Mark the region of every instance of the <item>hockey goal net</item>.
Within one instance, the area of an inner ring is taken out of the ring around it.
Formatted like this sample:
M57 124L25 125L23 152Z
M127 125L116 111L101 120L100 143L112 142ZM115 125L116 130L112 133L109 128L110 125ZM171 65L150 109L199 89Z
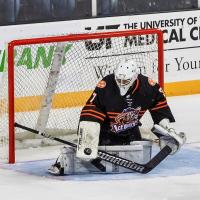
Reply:
M163 87L163 39L161 30L134 30L130 31L108 32L101 33L81 34L53 37L17 40L13 41L8 44L8 64L5 68L1 82L0 93L0 160L6 160L10 163L15 163L15 148L27 148L34 144L34 140L40 140L39 145L50 144L52 141L45 141L35 135L14 127L15 122L40 131L48 132L56 137L63 136L75 136L78 124L80 110L90 95L98 81L108 74L112 73L120 59L125 58L131 58L135 59L142 74L149 76L160 83ZM148 127L152 126L151 118L146 117L144 125ZM24 142L29 139L29 142Z

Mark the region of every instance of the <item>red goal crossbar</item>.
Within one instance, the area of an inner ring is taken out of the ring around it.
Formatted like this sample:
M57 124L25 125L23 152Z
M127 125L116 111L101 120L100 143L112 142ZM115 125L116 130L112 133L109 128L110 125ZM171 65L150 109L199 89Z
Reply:
M139 35L156 34L158 39L158 47L159 51L158 56L158 66L160 70L158 72L158 80L161 87L164 87L164 72L163 68L164 64L163 45L163 36L162 31L155 29L151 29L147 30L133 30L113 32L107 32L87 34L78 34L62 36L52 37L41 38L25 39L11 41L8 45L8 80L9 106L9 163L14 163L15 161L15 129L14 125L15 121L15 95L14 91L15 85L14 80L15 74L14 65L15 67L14 59L15 55L14 54L14 50L16 46L25 45L42 44L40 43L61 42L75 41L84 40L90 40L103 38L118 37L124 37L132 35Z

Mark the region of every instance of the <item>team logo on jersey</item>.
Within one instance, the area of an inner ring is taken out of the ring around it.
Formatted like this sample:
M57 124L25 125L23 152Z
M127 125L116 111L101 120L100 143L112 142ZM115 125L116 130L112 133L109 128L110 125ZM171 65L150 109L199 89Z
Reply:
M134 127L138 124L139 112L141 109L141 107L137 107L136 109L132 108L129 107L129 108L123 110L123 112L116 116L115 119L115 123L112 123L111 126L111 131L117 133L121 132Z
M151 86L155 86L156 82L152 79L148 78L148 81Z
M107 83L103 80L101 80L97 85L98 88L105 88L106 84Z

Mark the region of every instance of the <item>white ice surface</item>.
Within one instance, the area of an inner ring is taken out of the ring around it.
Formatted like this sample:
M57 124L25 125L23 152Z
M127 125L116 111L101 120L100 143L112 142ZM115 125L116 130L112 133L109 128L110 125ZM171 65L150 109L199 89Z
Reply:
M38 199L57 200L77 200L81 199L94 200L165 200L200 200L200 135L199 130L200 122L199 118L200 102L200 95L189 96L171 97L168 100L177 122L174 126L178 130L187 132L188 143L176 155L167 157L158 167L148 174L144 175L133 173L129 174L107 175L95 175L95 174L76 176L54 177L49 176L46 171L49 165L53 162L52 158L54 158L59 150L55 148L47 149L46 156L46 160L40 160L40 158L45 156L40 154L40 149L30 149L24 153L24 157L31 157L38 160L33 162L21 162L14 165L0 165L0 200L34 200Z

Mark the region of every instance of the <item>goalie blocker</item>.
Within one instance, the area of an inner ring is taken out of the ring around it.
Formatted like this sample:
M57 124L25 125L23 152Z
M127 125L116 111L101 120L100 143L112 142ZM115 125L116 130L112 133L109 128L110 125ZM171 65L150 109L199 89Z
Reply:
M99 140L100 128L100 124L97 122L86 121L82 121L79 123L78 136L78 140L77 147L76 156L82 159L88 160L97 158Z

